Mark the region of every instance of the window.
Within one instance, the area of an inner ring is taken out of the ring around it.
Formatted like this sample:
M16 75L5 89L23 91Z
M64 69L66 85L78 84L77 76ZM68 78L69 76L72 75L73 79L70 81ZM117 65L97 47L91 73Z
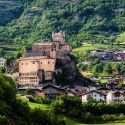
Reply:
M48 65L50 63L48 60Z
M95 96L96 98L96 95Z
M23 63L22 64L23 66Z
M42 65L42 62L41 63Z
M35 62L32 63L35 64Z

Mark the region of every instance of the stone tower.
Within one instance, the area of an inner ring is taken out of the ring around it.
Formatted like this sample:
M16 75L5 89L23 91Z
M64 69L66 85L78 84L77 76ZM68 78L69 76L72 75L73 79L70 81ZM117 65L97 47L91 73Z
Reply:
M59 42L59 44L64 44L65 42L65 33L61 31L59 32L52 32L52 36L53 42Z

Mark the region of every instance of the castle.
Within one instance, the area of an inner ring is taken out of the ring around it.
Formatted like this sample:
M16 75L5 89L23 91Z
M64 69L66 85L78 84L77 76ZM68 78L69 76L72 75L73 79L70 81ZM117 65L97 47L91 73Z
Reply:
M39 84L46 83L50 83L48 82L54 83L55 79L54 79L53 75L56 71L56 63L57 59L65 59L67 54L70 54L72 47L68 44L65 43L65 33L63 32L59 32L57 33L53 32L52 35L52 42L43 42L36 43L32 45L32 49L30 50L25 50L24 54L25 55L17 60L18 64L19 82L20 85L29 85L38 86ZM14 70L13 71L14 73Z

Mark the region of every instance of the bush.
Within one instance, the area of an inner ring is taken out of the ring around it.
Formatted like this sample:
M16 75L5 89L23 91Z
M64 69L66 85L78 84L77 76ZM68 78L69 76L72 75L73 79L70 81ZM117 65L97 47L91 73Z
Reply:
M42 104L50 104L52 102L46 97L41 97L37 96L35 97L33 96L29 96L28 98L30 102L32 102Z
M88 123L94 123L97 119L97 117L93 115L89 112L85 113L83 113L81 118L83 122Z
M8 120L6 116L1 116L0 114L0 125L7 125L9 121Z
M35 103L36 103L36 101L34 97L32 96L28 96L29 101Z
M82 110L82 104L81 100L77 97L63 96L61 96L55 100L51 105L53 111L58 114L64 114L71 117L79 118L80 114L81 116Z
M106 121L104 122L110 121L114 121L118 120L118 116L113 114L105 114L101 116L102 121Z
M122 121L120 120L125 120L125 115L121 114L117 115L118 114L105 114L100 117L102 120L102 121L106 122L109 121L114 121L118 120Z
M39 109L36 109L32 110L30 117L31 115L31 119L32 125L65 125L65 124L64 120L58 119L57 115L52 112L48 113L48 114L45 112Z

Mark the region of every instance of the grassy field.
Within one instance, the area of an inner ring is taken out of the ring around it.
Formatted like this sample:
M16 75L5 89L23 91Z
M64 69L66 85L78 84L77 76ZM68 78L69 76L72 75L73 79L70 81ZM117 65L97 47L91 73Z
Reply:
M111 45L107 44L86 44L88 43L84 44L80 47L76 48L74 48L72 52L76 52L90 50L117 50L117 49L121 50L125 50L125 44L118 44L120 45L114 44L111 49Z
M103 45L105 44L86 44L88 43L85 44L78 48L73 49L73 52L84 51L89 50L93 50L102 49L100 50L104 49L105 50L110 49L110 45L105 45L107 44Z
M105 124L74 124L77 125L125 125L125 123L107 123Z
M125 41L125 33L123 33L119 35L118 34L117 41L120 41L124 43Z
M62 119L65 120L66 124L67 125L125 125L125 121L121 122L112 122L101 124L95 124L97 123L93 124L86 124L80 123L77 121L69 118L65 116L59 116L61 120Z
M39 108L43 110L50 110L50 109L49 105L44 104L40 104L29 102L28 103L29 107L32 109Z

